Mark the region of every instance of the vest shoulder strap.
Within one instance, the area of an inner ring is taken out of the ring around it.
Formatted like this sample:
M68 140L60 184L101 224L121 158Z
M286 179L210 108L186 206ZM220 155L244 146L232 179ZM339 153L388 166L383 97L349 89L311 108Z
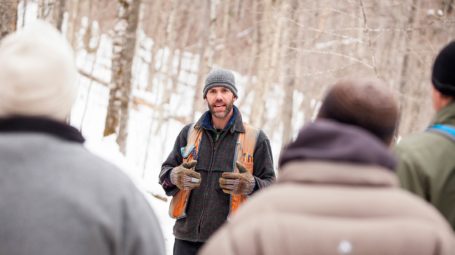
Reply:
M239 134L236 149L233 165L234 172L238 172L238 168L235 165L236 161L239 161L246 169L250 174L253 174L254 166L254 151L257 141L260 130L255 128L248 124L244 123L245 132ZM239 206L247 200L247 196L238 194L232 194L230 200L230 214L234 213L238 210Z
M235 162L239 161L246 166L247 170L251 173L253 172L254 150L256 145L260 130L246 123L242 123L244 124L245 132L239 134L237 142L236 149L234 156L233 169L235 169ZM187 145L183 148L181 153L183 158L189 161L197 158L197 154L199 145L202 137L202 128L195 128L194 122L190 127L188 131L187 140Z
M202 136L202 129L198 128L195 128L195 123L194 123L190 125L187 136L187 144L186 146L181 148L181 154L185 161L189 162L190 161L194 159L196 160L197 159L197 155L198 149Z
M250 173L253 173L254 151L257 141L260 130L246 123L244 123L245 132L240 134L238 138L235 155L235 161L240 161L246 168ZM233 168L235 169L235 162L233 162L234 166Z
M197 160L198 150L199 145L202 135L202 129L196 129L194 123L190 125L187 137L187 145L181 148L181 154L183 158L183 162L189 162L193 160L193 159ZM177 219L186 218L186 208L190 195L190 191L184 190L179 190L173 197L170 203L169 210L169 214L172 218Z

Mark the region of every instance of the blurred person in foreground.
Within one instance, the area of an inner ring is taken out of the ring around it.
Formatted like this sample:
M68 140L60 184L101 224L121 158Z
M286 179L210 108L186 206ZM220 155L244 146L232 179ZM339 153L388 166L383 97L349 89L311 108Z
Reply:
M234 104L237 98L237 91L234 74L230 71L225 69L214 69L208 74L202 94L209 108L196 123L186 125L181 131L177 138L173 149L164 163L160 172L159 181L167 195L173 195L170 207L170 217L177 219L173 229L175 237L174 250L174 255L196 254L205 242L226 220L233 213L255 192L269 185L275 180L272 154L269 140L263 131L243 122L240 111Z
M402 187L412 192L426 200L438 209L442 214L450 223L455 232L455 102L455 40L443 48L436 58L433 66L432 77L432 95L433 107L436 111L436 115L430 125L426 132L411 135L402 139L395 148L399 161L397 172Z
M416 196L398 188L398 181L393 170L396 162L388 147L392 140L399 116L397 103L392 93L383 82L375 79L357 79L351 78L339 81L328 92L324 99L316 121L305 126L301 129L296 140L283 149L279 162L280 174L276 183L253 198L222 228L208 241L201 254L342 254L399 254L403 255L455 254L454 239L449 225L435 209Z
M83 146L84 139L79 131L64 122L78 93L75 81L77 73L72 49L64 37L50 24L40 21L34 23L5 37L0 43L0 211L0 254L28 255L33 254L49 255L74 254L94 255L115 254L130 255L164 254L164 241L159 223L150 206L142 195L133 184L119 169L89 153Z

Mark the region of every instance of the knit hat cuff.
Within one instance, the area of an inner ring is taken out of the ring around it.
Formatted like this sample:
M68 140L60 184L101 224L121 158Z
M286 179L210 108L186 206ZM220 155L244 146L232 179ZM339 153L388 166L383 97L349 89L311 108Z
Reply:
M207 93L211 88L216 87L224 87L228 89L233 93L235 97L239 97L237 95L237 91L234 85L230 83L226 82L221 83L219 82L213 82L209 84L208 84L204 87L203 96L204 100L206 97Z
M455 96L455 86L451 85L452 84L447 84L440 82L434 77L432 77L432 83L436 90L437 90L443 94L449 96Z

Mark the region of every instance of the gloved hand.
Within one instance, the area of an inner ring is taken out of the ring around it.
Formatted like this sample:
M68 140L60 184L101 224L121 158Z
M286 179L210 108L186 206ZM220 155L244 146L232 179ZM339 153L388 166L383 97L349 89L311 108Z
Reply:
M219 178L219 182L220 186L225 193L230 194L240 194L247 195L251 194L254 189L255 185L255 181L253 175L249 173L241 163L237 162L235 163L239 170L239 173L226 172Z
M184 163L172 169L170 175L170 179L171 183L175 185L181 190L189 190L194 189L199 187L201 182L201 178L200 174L193 170L196 165L198 161L194 160L193 161L186 163Z

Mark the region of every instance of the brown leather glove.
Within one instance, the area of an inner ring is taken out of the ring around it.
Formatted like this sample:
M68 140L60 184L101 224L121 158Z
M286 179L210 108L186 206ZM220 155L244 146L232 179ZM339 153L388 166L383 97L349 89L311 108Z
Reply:
M201 182L201 178L200 174L193 170L196 165L198 161L194 160L193 161L186 163L184 163L172 169L170 175L170 181L180 189L183 190L189 190L194 189L199 187Z
M251 194L254 189L255 185L255 181L253 175L249 173L241 163L237 162L236 161L236 165L239 170L239 173L225 172L222 175L219 179L220 186L225 193L230 194L240 194L247 195Z

